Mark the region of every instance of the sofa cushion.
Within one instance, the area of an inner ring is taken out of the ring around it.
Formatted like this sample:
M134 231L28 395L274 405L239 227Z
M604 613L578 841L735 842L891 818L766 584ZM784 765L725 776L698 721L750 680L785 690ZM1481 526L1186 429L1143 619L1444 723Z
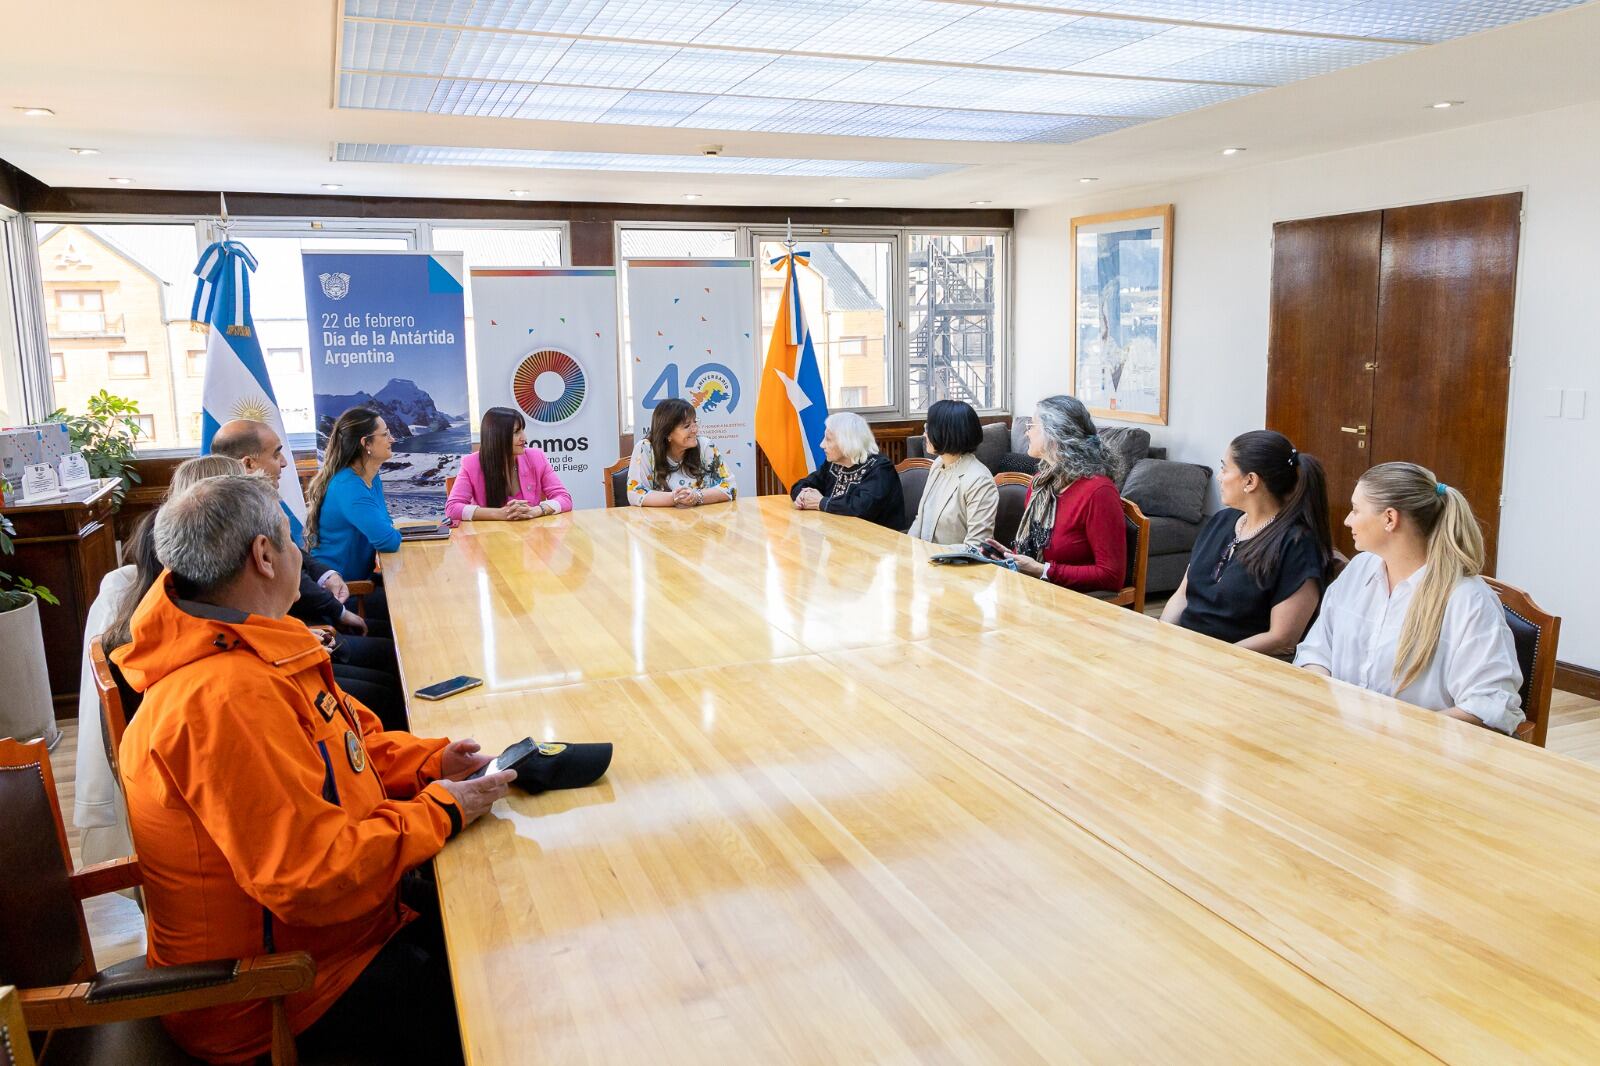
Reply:
M993 472L1001 456L1010 450L1010 431L1005 423L998 422L984 425L982 429L982 440L975 452L977 458Z
M1207 488L1211 472L1209 467L1166 460L1143 459L1134 466L1121 489L1121 494L1135 503L1150 517L1165 516L1196 524L1202 520Z
M1039 461L1024 453L1014 452L1007 452L1000 456L995 465L990 468L992 473L997 475L1002 473L1013 472L1021 473L1031 476L1037 472Z
M1124 426L1114 426L1099 429L1098 433L1104 445L1111 451L1120 455L1122 459L1121 469L1122 479L1118 483L1119 490L1135 466L1148 455L1150 440L1150 433L1143 428Z
M1163 516L1150 517L1150 543L1149 554L1153 556L1188 552L1192 551L1201 526L1175 518Z

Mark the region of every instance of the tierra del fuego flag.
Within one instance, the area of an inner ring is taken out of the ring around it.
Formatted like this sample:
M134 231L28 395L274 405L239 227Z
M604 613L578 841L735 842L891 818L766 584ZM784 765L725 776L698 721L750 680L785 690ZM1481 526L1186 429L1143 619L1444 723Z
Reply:
M756 438L774 473L787 488L825 463L822 442L828 410L812 336L803 311L795 272L797 263L806 263L810 254L804 251L780 256L769 261L773 269L785 271L785 282L762 374L755 421Z
M283 442L288 465L279 476L279 494L296 543L302 543L306 506L282 417L254 325L250 307L249 275L257 268L257 260L241 242L226 241L209 244L193 272L199 277L191 317L194 324L208 333L203 389L201 454L209 454L213 438L222 425L234 419L249 419L270 425Z

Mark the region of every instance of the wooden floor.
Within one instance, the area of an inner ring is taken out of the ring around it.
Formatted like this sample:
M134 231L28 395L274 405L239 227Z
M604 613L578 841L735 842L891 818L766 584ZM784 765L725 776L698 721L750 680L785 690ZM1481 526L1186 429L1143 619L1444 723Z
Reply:
M116 894L89 900L85 908L97 963L102 967L144 953L145 941L142 913L133 901ZM1572 693L1557 691L1554 696L1547 746L1550 750L1600 767L1600 703ZM75 762L79 731L75 720L60 722L63 736L51 758L75 866L81 865L79 850L80 831L70 823L75 790ZM1146 612L1158 616L1161 604L1156 602Z

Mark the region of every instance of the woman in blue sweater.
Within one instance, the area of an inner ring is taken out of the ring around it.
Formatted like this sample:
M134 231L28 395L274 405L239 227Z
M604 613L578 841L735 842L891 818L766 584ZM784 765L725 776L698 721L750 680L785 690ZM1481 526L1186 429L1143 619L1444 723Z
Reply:
M313 557L350 580L368 580L374 574L375 552L395 553L401 544L401 535L389 516L378 471L392 454L393 439L383 417L368 408L354 407L341 414L330 431L323 464L310 485L305 539Z

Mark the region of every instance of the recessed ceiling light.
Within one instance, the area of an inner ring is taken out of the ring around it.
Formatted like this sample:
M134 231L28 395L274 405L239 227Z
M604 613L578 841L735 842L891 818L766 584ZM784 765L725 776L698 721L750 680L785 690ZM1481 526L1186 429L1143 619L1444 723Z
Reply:
M530 190L524 189L510 189L509 191L511 195L519 197L525 196L529 194Z
M702 198L702 194L696 193L685 193L682 198L688 201L698 200L698 199Z
M1240 147L1226 147L1220 151L1223 156L1230 156L1244 152L1247 149Z
M100 155L100 150L95 148L83 147L72 147L67 150L76 155L85 156Z
M29 117L53 117L55 113L50 108L18 106L13 109L21 111L24 116Z
M332 183L322 183L320 188L330 191L335 191L343 188L342 184Z
M974 206L984 206L992 204L992 200L983 199L985 200L976 200L969 202Z
M1086 184L1095 182L1100 179L1097 177L1082 177L1078 179L1079 183L1083 183Z
M121 185L132 184L133 179L126 177L111 177L109 180L113 183Z
M1447 109L1462 105L1465 101L1455 100L1445 100L1436 102L1429 105L1432 109Z
M831 202L835 204L843 204L849 202L849 197L831 197Z

